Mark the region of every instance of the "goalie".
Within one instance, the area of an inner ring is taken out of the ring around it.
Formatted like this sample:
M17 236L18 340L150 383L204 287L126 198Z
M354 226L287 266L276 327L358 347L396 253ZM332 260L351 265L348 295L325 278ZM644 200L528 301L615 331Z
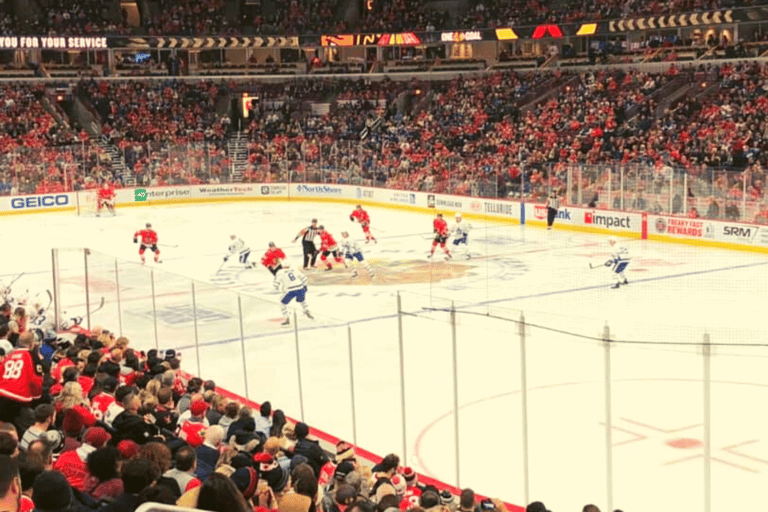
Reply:
M102 208L106 206L107 208L114 217L115 213L115 209L114 207L116 194L113 187L106 180L98 191L97 208L97 217L100 217Z

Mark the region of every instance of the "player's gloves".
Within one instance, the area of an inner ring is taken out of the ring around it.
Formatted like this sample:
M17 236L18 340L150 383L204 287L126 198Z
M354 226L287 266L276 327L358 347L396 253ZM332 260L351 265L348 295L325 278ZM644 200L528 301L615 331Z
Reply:
M613 261L611 260L607 260L604 265L607 267L610 267L613 263Z
M137 243L137 238L134 238L133 241L133 243Z
M355 218L354 220L354 217L350 216L350 221L354 222Z
M226 262L228 260L229 256L226 256L222 259Z

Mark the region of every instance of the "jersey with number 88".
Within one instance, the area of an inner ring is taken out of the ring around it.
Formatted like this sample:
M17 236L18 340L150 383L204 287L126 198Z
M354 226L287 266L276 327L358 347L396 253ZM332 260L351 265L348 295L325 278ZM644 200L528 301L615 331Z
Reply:
M17 380L21 375L24 364L24 360L10 360L5 362L4 366L4 370L2 378L4 380Z
M8 355L3 363L0 379L0 395L17 402L27 403L42 397L42 368L34 355L29 350L17 350Z

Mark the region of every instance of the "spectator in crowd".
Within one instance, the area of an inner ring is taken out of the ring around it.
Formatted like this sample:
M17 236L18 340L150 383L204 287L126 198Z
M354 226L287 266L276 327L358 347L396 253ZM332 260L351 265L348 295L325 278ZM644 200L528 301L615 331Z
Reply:
M242 493L229 478L217 473L212 473L201 487L197 502L196 509L218 512L250 512L251 509L246 503Z
M84 483L84 491L95 500L101 502L111 502L118 498L123 492L123 483L119 475L118 468L118 460L119 454L118 449L112 446L103 446L90 453L87 459L87 464L88 474L85 478Z
M176 429L179 416L175 409L172 390L170 387L163 386L158 390L157 395L158 404L155 408L154 415L156 424L159 428L173 431Z
M64 437L63 444L62 453L76 449L82 444L80 439L84 426L83 416L79 411L73 408L70 408L64 413L61 427L61 431Z
M374 484L372 490L374 497L374 501L379 502L383 496L397 494L391 481L392 476L396 473L399 466L400 461L398 456L394 454L388 454L382 461L373 468Z
M30 443L26 453L40 460L45 466L45 470L52 469L53 463L53 446L47 437L40 437Z
M37 343L33 333L27 332L19 336L16 349L10 354L5 356L4 365L8 365L12 360L18 370L9 375L6 371L0 377L0 421L15 421L16 426L22 430L26 429L29 425L24 417L20 416L23 406L27 406L42 397L43 387L42 362L37 349Z
M174 467L170 469L163 474L164 483L169 486L177 497L193 488L201 485L201 481L195 477L195 473L197 461L197 455L195 450L189 446L183 446L178 449L174 455ZM176 486L172 486L175 482Z
M263 436L263 440L265 440L269 437L272 424L271 413L272 413L271 404L269 401L264 401L260 407L260 414L254 419L255 423L255 431Z
M211 425L217 425L224 415L228 401L224 396L214 392L212 392L210 403L210 407L206 413L206 418L210 426Z
M309 439L309 428L304 422L298 422L295 427L296 443L294 447L294 454L304 456L308 459L307 463L312 467L316 476L319 475L322 467L328 461L328 457L319 445L318 441L313 439Z
M170 469L172 465L173 455L169 447L160 442L153 441L143 445L139 448L137 456L150 461L152 469L152 480L153 482L161 478L164 473ZM175 487L171 484L170 488L175 491ZM122 443L129 441L123 441Z
M220 425L214 425L205 430L205 436L203 444L197 447L197 466L195 474L199 480L203 481L215 470L220 454L220 449L224 436L224 431Z
M44 437L51 443L54 451L61 447L62 439L60 432L53 430L49 430L54 423L56 414L55 409L51 404L40 404L34 410L34 423L25 431L19 444L21 450L27 450L31 442L39 438Z
M44 471L36 477L33 484L32 497L36 511L50 511L63 512L67 511L76 504L72 488L63 474L57 471Z
M21 511L22 488L17 459L6 455L0 455L0 509L15 512Z
M33 486L35 478L46 470L45 462L35 455L31 455L25 452L21 452L17 458L22 491L21 506L22 511L34 509L34 503L32 499L33 490Z
M0 421L0 455L16 456L19 452L19 447L18 449L19 441L18 434L16 429L12 424Z
M242 494L247 504L253 509L252 500L257 490L259 477L255 469L249 465L235 470L230 476L230 478L237 488Z
M122 464L120 472L123 485L123 493L113 502L102 508L100 512L132 512L136 510L140 504L141 500L139 494L146 489L152 484L152 468L151 464L147 459L139 458L135 458L126 461Z
M85 488L85 480L88 475L88 471L87 462L89 455L99 448L102 448L112 437L101 427L91 427L85 433L83 437L83 445L76 449L62 453L53 465L53 469L64 474L72 488L82 492Z
M122 405L125 410L116 416L112 424L115 431L115 438L118 442L124 440L131 440L139 444L144 444L158 434L157 428L151 421L150 417L142 417L139 413L141 406L141 402L137 393L131 393L124 397Z
M240 409L240 404L235 401L228 401L224 409L224 414L219 420L218 424L225 430L225 433L228 432L229 428L238 416Z
M204 414L207 410L207 404L201 399L192 402L190 407L187 412L189 413L189 418L184 421L183 418L187 413L182 414L179 421L181 424L178 435L180 439L186 442L195 449L203 444L205 433L208 427L207 421Z

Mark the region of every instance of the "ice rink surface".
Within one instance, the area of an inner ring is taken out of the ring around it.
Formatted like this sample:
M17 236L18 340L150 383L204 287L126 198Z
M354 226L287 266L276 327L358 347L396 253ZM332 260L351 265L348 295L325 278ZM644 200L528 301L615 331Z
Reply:
M361 245L377 276L352 278L350 270L309 271L308 301L315 320L298 316L298 328L280 326L279 298L266 268L244 269L229 261L217 275L233 233L252 246L251 260L258 262L271 240L285 250L293 267L301 267L301 245L292 238L316 216L339 241L343 229L362 241L361 228L348 220L353 205L274 202L127 208L114 217L77 217L70 214L11 216L0 219L7 240L0 279L6 283L24 271L12 289L33 294L52 289L52 248L88 247L88 300L94 310L104 296L104 305L90 320L127 336L137 348L176 348L183 353L183 368L257 401L269 400L286 414L380 454L396 452L419 472L518 504L524 501L520 330L517 322L524 314L528 405L530 500L542 500L554 512L574 511L591 501L606 510L605 350L599 340L607 325L614 343L611 350L613 506L623 510L704 511L704 360L700 346L706 332L713 344L711 363L711 420L712 510L746 509L768 501L768 415L764 411L768 388L765 316L768 259L765 255L625 239L632 260L627 272L630 284L614 291L609 269L588 267L605 262L610 251L605 236L482 221L469 217L471 259L428 260L432 217L428 214L368 207L377 244ZM84 253L60 250L61 299L68 316L85 314ZM160 236L163 263L141 266L131 236L150 221ZM456 360L458 423L454 417L454 365L449 307L456 306ZM398 291L402 307L403 373L399 354ZM459 476L456 470L455 425L459 425ZM405 430L401 412L401 377L405 387ZM445 211L450 226L454 212Z

